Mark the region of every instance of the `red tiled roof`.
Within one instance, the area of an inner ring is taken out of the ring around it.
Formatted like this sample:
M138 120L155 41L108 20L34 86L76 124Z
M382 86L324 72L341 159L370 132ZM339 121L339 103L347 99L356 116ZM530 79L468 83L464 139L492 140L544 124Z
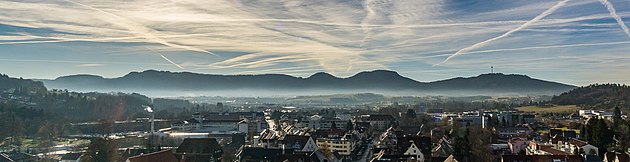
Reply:
M571 155L573 154L562 151L549 147L541 147L540 150L550 153L553 155Z

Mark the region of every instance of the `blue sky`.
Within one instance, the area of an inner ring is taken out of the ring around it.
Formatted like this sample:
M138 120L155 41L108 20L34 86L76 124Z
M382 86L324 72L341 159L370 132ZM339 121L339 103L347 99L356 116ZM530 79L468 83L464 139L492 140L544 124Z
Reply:
M306 1L284 0L213 0L137 0L115 1L81 0L0 0L0 72L16 77L49 79L72 74L94 74L109 77L118 77L130 72L150 69L220 74L253 74L280 73L305 77L317 72L325 71L341 77L347 77L362 71L380 69L395 70L405 76L421 81L431 81L460 76L473 76L490 71L490 66L494 66L496 72L525 74L533 77L577 85L586 85L592 83L630 83L630 34L624 21L630 19L630 0L565 0L561 1L519 0L479 0L471 1L449 0L310 0Z

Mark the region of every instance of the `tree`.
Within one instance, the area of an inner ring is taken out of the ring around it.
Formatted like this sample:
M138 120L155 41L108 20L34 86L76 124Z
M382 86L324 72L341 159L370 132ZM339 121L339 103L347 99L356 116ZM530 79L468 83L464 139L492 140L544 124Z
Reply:
M618 129L620 124L622 124L623 121L621 111L619 107L620 106L615 106L613 113L613 127L611 128L616 129Z
M417 114L416 116L416 113L414 109L407 109L406 117L409 118L416 118Z
M353 123L351 123L353 122L349 120L346 124L346 130L352 130L354 127Z
M114 141L104 138L98 137L92 139L85 154L85 158L81 158L81 161L90 162L107 162L119 160L117 158L117 146Z
M607 149L613 142L614 131L610 129L609 128L604 119L592 118L588 121L588 122L586 126L586 132L585 139L591 144L599 148L599 156L603 156Z
M471 155L470 151L471 151L470 147L470 143L468 139L469 134L469 130L470 129L466 128L462 130L460 129L454 132L453 154L455 158L463 162L467 162L471 161Z

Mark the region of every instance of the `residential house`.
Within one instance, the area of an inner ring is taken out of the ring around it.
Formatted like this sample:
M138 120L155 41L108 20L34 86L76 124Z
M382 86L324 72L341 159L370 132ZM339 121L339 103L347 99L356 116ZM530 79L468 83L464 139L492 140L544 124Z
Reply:
M576 155L502 155L501 158L501 162L583 162L584 160L582 156Z
M357 118L357 121L362 122L369 122L371 126L372 129L377 130L385 130L390 127L390 124L394 121L394 117L390 115L374 114L376 115L362 115Z
M9 156L3 153L0 153L0 162L14 162L13 160L9 158Z
M80 160L81 155L82 157L82 153L68 153L63 155L62 154L60 161L61 162L79 162Z
M178 160L173 153L172 150L164 150L160 151L151 153L138 155L130 157L125 161L127 162L158 162L156 161L165 162L178 162ZM180 160L185 161L189 161L188 159L184 159L187 157L185 156ZM198 161L202 161L200 160L195 160Z
M187 162L202 162L200 161L206 162L211 161L216 162L220 162L223 154L223 150L215 138L186 138L180 145L176 150L175 154L178 159L179 160Z
M525 138L510 138L512 139L508 140L508 145L512 154L516 155L520 153L522 151L524 154L526 149L529 145L530 141Z
M286 135L280 139L279 143L281 143L284 147L288 149L292 149L296 152L313 152L317 150L318 149L317 144L314 139L310 137L312 136L291 135Z
M604 161L609 162L629 162L630 160L630 154L624 153L611 152L607 152L604 157Z

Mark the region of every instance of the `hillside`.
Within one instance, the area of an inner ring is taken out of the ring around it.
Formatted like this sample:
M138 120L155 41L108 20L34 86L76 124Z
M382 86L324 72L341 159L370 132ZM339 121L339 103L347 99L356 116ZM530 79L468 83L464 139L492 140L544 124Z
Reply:
M594 108L605 109L611 109L617 106L621 107L626 108L630 105L630 86L625 85L613 84L596 84L574 89L568 92L563 93L558 96L554 96L550 102L550 103L554 104L565 105L581 105Z
M18 90L22 90L32 92L45 92L46 88L42 82L35 81L28 79L16 78L12 78L8 76L3 74L4 75L0 75L0 91L5 91L9 90L11 91Z
M461 77L433 82L420 82L400 75L393 71L381 70L361 72L346 78L339 78L327 73L320 72L305 78L279 74L245 75L223 75L201 74L185 72L173 72L149 70L142 72L133 72L119 78L103 78L99 76L85 75L64 76L53 80L43 80L47 87L80 91L95 91L108 92L112 91L131 92L137 92L150 95L157 91L161 92L161 96L176 96L177 91L181 94L192 93L211 93L206 95L220 94L225 95L235 93L263 96L268 95L291 95L295 96L343 93L377 93L393 95L442 95L455 96L488 95L556 95L574 88L574 86L531 78L524 75L505 74L495 73L466 78Z

